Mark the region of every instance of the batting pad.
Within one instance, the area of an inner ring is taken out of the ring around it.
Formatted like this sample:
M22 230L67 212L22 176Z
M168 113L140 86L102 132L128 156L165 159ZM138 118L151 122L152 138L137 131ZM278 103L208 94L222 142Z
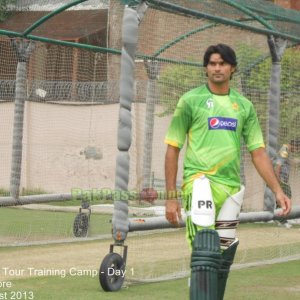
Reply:
M223 299L225 292L228 277L230 270L230 268L233 263L236 251L239 243L239 239L235 239L235 240L227 249L223 251L222 256L221 265L219 270L218 279L218 300L223 300Z
M241 190L237 193L227 198L224 203L217 217L216 225L216 229L220 237L222 247L226 248L230 246L234 242L236 235L236 229L239 223L239 216L241 209L242 204L245 190L245 186L241 186Z
M190 300L217 300L218 278L218 270L220 266L221 260L220 240L217 231L209 229L204 229L197 232L195 238L193 242L193 247L191 259L191 277L190 296Z

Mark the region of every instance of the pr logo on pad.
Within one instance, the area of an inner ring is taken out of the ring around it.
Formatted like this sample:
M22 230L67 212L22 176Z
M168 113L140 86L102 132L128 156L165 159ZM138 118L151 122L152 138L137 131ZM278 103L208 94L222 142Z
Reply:
M237 119L232 118L218 117L212 117L208 118L208 126L209 130L227 130L236 131L237 125Z

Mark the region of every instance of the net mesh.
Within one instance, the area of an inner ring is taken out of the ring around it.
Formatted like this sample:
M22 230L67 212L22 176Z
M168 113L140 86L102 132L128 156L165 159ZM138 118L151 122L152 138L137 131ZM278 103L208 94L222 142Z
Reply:
M41 194L78 193L92 204L102 204L92 208L87 239L110 237L112 206L108 191L114 189L117 148L117 133L119 114L119 90L122 20L124 5L118 1L93 1L89 0L70 8L54 17L29 33L33 49L26 63L26 90L20 194ZM135 62L135 95L132 106L132 142L130 152L129 190L135 195L143 188L151 186L158 190L164 189L164 158L165 150L164 137L178 99L184 92L206 82L206 77L202 65L202 57L205 50L210 44L225 43L235 48L238 58L238 71L232 79L232 85L252 101L257 111L266 141L268 137L269 105L268 96L271 68L271 62L266 34L260 31L266 28L256 17L262 16L272 30L299 38L299 12L281 9L268 1L178 1L162 6L163 1L148 1L149 7L139 27L139 37ZM24 208L1 208L0 229L1 245L46 242L74 240L74 221L78 213L79 200L75 199L71 208L70 202L47 205L31 205ZM150 233L131 233L127 242L129 246L128 269L132 270L128 280L141 280L162 279L185 274L189 268L189 250L185 244L184 229L161 229ZM9 196L12 152L14 106L18 57L13 45L13 40L22 42L22 38L1 32L0 45L0 137L0 185L3 196ZM292 139L299 139L300 113L298 102L300 79L299 50L296 39L291 37L288 41L282 63L280 114L280 125L278 139L278 148ZM237 262L244 263L299 254L298 227L292 228L287 239L282 242L283 228L278 228L272 224L264 224L262 228L241 226L239 233L243 247L239 250ZM20 1L10 8L8 19L0 23L0 30L20 33L54 9L69 2L59 1ZM244 146L242 175L246 190L243 212L263 211L264 185L253 166L249 155ZM131 197L129 215L143 218L162 214L163 199L157 200L155 207ZM299 154L292 153L290 179L294 205L299 204ZM107 48L101 49L70 46L54 43L54 39ZM94 267L96 258L91 254L86 262L89 267ZM106 254L108 239L101 243L101 256ZM241 22L239 27L229 22L220 23L217 18ZM179 185L182 177L182 157L180 157L178 179ZM38 41L35 36L49 38L48 42ZM64 258L55 262L64 266ZM253 26L253 32L242 26ZM93 248L89 248L84 246L86 252ZM243 9L231 4L239 4ZM49 254L54 249L49 246Z

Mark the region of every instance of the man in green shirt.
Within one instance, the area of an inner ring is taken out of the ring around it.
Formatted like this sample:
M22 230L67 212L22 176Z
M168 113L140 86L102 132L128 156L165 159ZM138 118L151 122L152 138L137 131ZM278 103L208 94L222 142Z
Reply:
M181 217L181 205L175 196L179 153L187 138L187 146L184 159L183 198L183 204L186 211L190 213L194 180L204 175L208 179L215 208L215 216L217 217L226 199L239 192L241 188L240 177L240 143L243 138L251 155L252 161L258 172L275 195L277 202L282 209L281 215L286 216L290 211L291 207L290 200L283 192L275 176L271 162L265 150L265 146L255 110L251 102L236 91L230 88L230 80L237 67L236 55L228 45L218 44L209 47L205 52L203 62L207 76L207 84L192 90L183 95L179 100L165 139L167 146L165 161L165 167L166 187L168 198L166 202L166 218L173 225L179 224ZM189 215L186 221L187 237L192 247L196 234L204 228L193 223ZM226 240L224 245L228 248L233 240ZM214 224L210 229L216 229Z

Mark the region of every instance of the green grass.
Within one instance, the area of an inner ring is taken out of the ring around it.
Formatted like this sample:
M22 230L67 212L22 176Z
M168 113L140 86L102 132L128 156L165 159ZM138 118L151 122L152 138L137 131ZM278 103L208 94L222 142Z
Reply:
M105 299L109 300L120 299L152 299L188 299L187 278L183 279L151 284L144 284L128 285L116 293L107 293L102 290L97 277L75 275L63 278L54 276L46 277L30 277L26 279L12 278L13 287L9 289L0 288L0 299L2 293L12 291L33 291L35 299L67 299ZM238 300L254 300L299 299L300 287L300 261L295 261L287 263L232 271L227 294L225 299ZM62 237L72 237L72 226L77 213L63 212L35 211L18 208L0 208L0 235L3 239L7 237L16 235L16 242L22 234L27 235L34 240L41 236L47 239ZM128 267L127 280L137 279L139 271L158 275L165 274L165 270L176 270L176 264L188 264L188 256L186 261L179 261L175 256L174 260L165 253L158 253L154 248L153 253L153 263L149 259L143 263L143 255L150 255L149 249L144 248L145 252L136 252L139 258L135 258ZM132 249L145 241L153 240L153 248L160 242L166 243L181 238L184 243L184 229L174 231L153 233L146 236L129 236L128 241ZM260 259L268 259L271 252L273 257L282 257L274 255L275 246L267 247L238 251L236 262L239 263L239 256L243 258L243 262L255 261ZM110 215L91 214L91 221L90 234L110 233L111 228ZM22 249L29 249L26 247L0 247L0 253L8 253L13 257L17 255L22 257ZM299 253L299 243L295 237L294 243L283 246L290 249L278 247L278 251L283 251L290 254ZM240 224L241 229L264 227L267 237L268 228L275 224L261 224ZM108 250L108 241L93 241L99 245L99 263L101 259L100 250L104 248ZM34 249L41 247L49 248L49 253L55 253L60 248L45 245L41 246L30 246ZM59 262L55 263L54 255L48 258L53 260L53 268L59 268ZM85 261L74 262L74 267L84 265ZM160 255L159 259L163 258L161 263L155 262L155 255ZM294 230L297 237L299 229L295 226L290 230ZM135 276L131 276L130 271L131 266L135 271ZM3 267L0 263L0 273L3 279ZM295 248L292 253L291 247Z
M283 299L294 300L299 299L300 291L300 260L277 264L233 271L230 276L230 280L228 286L228 292L225 299L262 300L285 300ZM237 298L239 294L241 298Z
M23 235L31 239L37 239L42 238L47 239L56 238L73 237L73 225L75 217L78 213L70 212L62 212L44 211L30 210L19 208L0 208L0 236L5 237L12 237L16 236L22 239ZM111 220L111 215L103 214L91 214L89 233L90 236L110 233L111 227L110 218Z
M10 192L8 190L4 188L0 188L0 195L1 197L10 196Z
M249 263L259 261L268 260L272 258L280 257L284 254L286 256L299 255L300 243L295 241L294 243L285 244L281 245L260 247L251 249L241 250L238 251L236 256L236 260L235 261L239 263ZM269 256L272 255L272 257Z
M141 299L145 300L162 299L178 299L182 300L189 299L188 295L189 291L187 284L187 278L157 283L139 284L126 286L119 291L112 293L103 291L99 284L98 277L84 276L75 275L77 276L55 277L33 277L26 279L12 280L12 288L8 289L4 288L0 289L0 293L15 291L32 291L34 294L34 299L39 299L46 300L50 299L79 300L101 299L110 300L136 300ZM239 270L233 270L230 274L225 300L284 300L282 299L294 300L299 299L300 283L300 261L289 262L271 265Z

